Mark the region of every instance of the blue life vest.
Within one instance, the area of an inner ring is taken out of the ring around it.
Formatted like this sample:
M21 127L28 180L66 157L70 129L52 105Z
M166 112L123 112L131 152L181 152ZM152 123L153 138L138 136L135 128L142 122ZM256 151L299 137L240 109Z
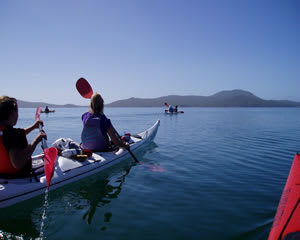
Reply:
M108 148L108 144L107 140L106 135L103 134L101 128L101 116L95 116L91 115L86 121L83 128L81 135L82 144L82 148L85 149L96 151L106 151Z

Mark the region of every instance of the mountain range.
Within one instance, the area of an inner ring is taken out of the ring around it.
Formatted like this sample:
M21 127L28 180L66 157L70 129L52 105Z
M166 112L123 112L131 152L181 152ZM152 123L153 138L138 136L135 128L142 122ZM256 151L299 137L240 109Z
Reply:
M157 98L131 98L123 100L116 101L106 105L108 107L161 107L166 103L183 107L300 107L300 102L297 102L285 100L265 100L256 96L250 92L236 89L237 90L222 91L210 96L183 96L173 95L165 96Z
M237 89L233 90L223 91L217 93L210 96L198 96L192 95L188 96L172 95L155 98L134 98L134 97L122 100L115 101L104 106L108 107L162 107L166 103L183 107L300 107L300 102L291 101L287 100L265 100L254 95L251 92ZM50 109L63 107L67 108L76 107L86 107L72 104L60 105L53 104L40 102L29 102L18 100L18 104L20 108L43 106L41 107L49 106Z
M83 106L76 105L72 104L68 104L62 105L48 103L42 102L33 102L23 101L18 99L17 101L18 103L18 107L21 108L35 108L39 106L42 106L40 107L45 108L47 105L52 111L52 108L66 108L81 107L85 107Z

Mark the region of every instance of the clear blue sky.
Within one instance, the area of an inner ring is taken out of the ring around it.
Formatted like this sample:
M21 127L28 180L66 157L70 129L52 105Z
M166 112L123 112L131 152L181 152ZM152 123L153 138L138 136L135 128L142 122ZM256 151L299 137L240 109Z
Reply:
M1 0L0 5L0 95L9 95L25 101L41 101L60 104L70 103L87 104L87 100L82 99L75 89L75 83L78 78L83 76L89 81L95 91L99 91L103 96L106 103L131 97L150 98L174 94L183 95L197 95L208 96L222 90L241 89L247 90L264 99L286 99L300 101L300 1L296 0L167 0L81 0L53 0L49 1L31 0Z

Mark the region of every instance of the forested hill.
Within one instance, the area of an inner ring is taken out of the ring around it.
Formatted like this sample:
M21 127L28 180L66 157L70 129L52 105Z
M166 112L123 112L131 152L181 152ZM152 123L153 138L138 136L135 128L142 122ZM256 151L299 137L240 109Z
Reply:
M296 102L285 100L265 100L256 96L250 92L242 90L230 90L228 91L222 91L210 96L186 96L172 95L155 98L135 98L133 97L128 99L116 101L106 105L108 107L162 107L166 101L167 104L178 105L181 107L300 107L300 102Z
M60 108L64 108L79 107L83 107L78 105L70 104L60 105L48 103L42 102L31 102L19 100L17 100L19 109L20 108L35 108L39 106L42 106L40 107L45 108L47 105L51 111L51 109Z
M181 107L300 107L300 102L297 102L285 100L265 100L256 96L250 92L242 90L231 90L227 91L222 91L210 96L186 96L172 95L155 98L131 98L123 100L119 100L105 105L107 107L163 107L165 102L166 103L174 105L178 105ZM88 102L86 106L82 106L71 104L60 105L42 102L29 102L18 100L18 104L20 108L34 108L38 106L44 107L47 106L51 109L59 108L63 107L67 108L78 107L86 107L90 104Z

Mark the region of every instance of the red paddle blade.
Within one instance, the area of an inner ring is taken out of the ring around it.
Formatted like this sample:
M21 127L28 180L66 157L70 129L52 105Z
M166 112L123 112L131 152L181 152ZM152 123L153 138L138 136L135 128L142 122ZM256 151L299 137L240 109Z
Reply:
M37 107L35 119L38 120L40 120L40 113L42 109L40 106L38 107Z
M150 169L154 172L164 172L167 171L163 168L159 166L149 165L151 164L146 164L139 162L137 163L141 164L139 165Z
M51 148L45 149L44 150L44 168L46 177L47 185L47 189L49 189L50 183L53 175L54 167L55 162L57 157L57 153L58 153L56 148L52 147Z
M166 102L165 104L164 102L165 106L169 107L169 106Z
M82 97L90 99L93 94L93 92L92 88L88 82L85 78L81 78L77 80L76 85L77 91L79 92Z
M151 168L153 172L165 172L166 170L164 168L157 166L152 166Z

